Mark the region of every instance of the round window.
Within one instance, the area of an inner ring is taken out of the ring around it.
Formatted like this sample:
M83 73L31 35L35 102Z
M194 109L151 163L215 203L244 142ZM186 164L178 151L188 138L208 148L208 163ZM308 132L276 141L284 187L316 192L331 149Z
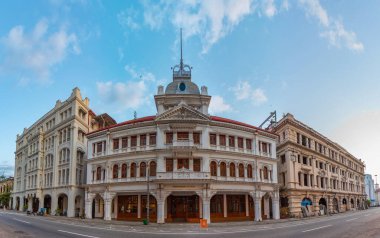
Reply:
M180 83L179 87L180 91L185 91L186 87L185 83L181 82L183 83Z

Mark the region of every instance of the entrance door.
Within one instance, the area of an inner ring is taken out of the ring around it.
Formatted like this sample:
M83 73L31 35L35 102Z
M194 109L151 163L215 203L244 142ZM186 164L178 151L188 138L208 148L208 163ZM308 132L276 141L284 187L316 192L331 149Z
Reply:
M199 199L197 195L189 196L172 196L172 195L168 197L168 221L177 222L198 222L199 220Z

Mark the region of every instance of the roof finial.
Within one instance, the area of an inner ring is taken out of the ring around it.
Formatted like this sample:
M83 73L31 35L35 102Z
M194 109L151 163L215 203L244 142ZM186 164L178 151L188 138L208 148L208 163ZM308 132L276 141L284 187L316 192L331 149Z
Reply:
M180 64L180 68L182 71L183 67L183 61L182 46L182 28L180 28L180 52L181 50L180 54L181 52Z

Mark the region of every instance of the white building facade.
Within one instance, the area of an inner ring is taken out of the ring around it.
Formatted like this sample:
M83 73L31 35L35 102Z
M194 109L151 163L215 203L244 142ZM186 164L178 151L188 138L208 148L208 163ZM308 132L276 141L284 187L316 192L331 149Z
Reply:
M87 185L86 183L85 208L86 218L96 218L126 220L142 220L149 216L151 220L160 223L180 221L185 222L199 222L200 218L207 219L208 223L215 221L279 219L279 192L277 182L276 135L253 126L224 118L209 115L208 108L211 99L205 86L200 89L191 79L191 68L183 64L182 60L173 70L173 81L166 88L159 86L157 95L154 97L157 109L156 115L128 121L88 134Z
M374 179L373 181L372 175L368 174L365 174L365 191L367 196L367 200L370 200L370 206L374 206L376 205L375 188Z
M87 139L84 135L89 132L89 126L90 122L89 113L89 102L88 98L82 99L79 88L74 88L70 96L66 101L62 102L58 100L53 108L41 118L28 128L25 128L22 134L17 136L15 156L14 188L12 193L13 201L13 209L21 211L27 210L36 212L41 208L46 208L47 213L65 215L69 217L79 216L83 212L84 202L84 191L82 187L85 180L85 171L84 160L86 156L87 146Z

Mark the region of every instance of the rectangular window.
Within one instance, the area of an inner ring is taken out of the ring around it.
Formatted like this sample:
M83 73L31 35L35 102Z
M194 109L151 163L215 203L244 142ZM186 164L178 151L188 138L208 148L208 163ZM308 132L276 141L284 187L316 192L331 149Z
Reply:
M297 133L297 144L300 144L300 135L301 134Z
M210 145L216 145L216 134L210 134Z
M131 136L131 147L136 147L137 145L137 136Z
M177 140L189 140L189 132L177 132Z
M173 170L173 159L169 158L166 158L166 172L172 172Z
M177 159L177 169L179 169L184 168L189 169L189 159Z
M250 139L246 139L246 147L248 150L252 150L252 140Z
M283 165L286 161L286 159L285 154L283 155L281 155L281 162Z
M113 149L115 150L119 149L119 139L117 138L118 139L113 139Z
M122 140L121 148L122 147L123 148L127 148L128 144L128 138L127 137L123 137Z
M200 159L193 159L193 171L196 172L200 172Z
M243 138L239 137L238 138L238 148L242 148L240 149L244 148L243 142Z
M226 146L226 136L224 135L219 135L219 141L220 139L219 144L222 146Z
M304 186L308 186L308 174L304 174Z
M302 145L305 146L307 146L307 137L303 135L301 137L302 141Z
M171 132L167 132L166 135L166 144L172 144L173 142L173 133Z
M193 135L193 140L194 144L200 144L200 133L198 132L194 132Z
M140 135L140 146L146 146L146 135L144 134L142 135Z
M235 137L233 136L228 136L229 143L229 147L235 147Z
M98 142L96 146L97 146L97 153L99 153L103 151L102 144L103 146L103 142Z
M149 144L152 145L156 145L156 134L154 133L155 134L150 134L149 137Z
M307 161L307 157L305 156L303 156L303 164L307 165L308 164Z

